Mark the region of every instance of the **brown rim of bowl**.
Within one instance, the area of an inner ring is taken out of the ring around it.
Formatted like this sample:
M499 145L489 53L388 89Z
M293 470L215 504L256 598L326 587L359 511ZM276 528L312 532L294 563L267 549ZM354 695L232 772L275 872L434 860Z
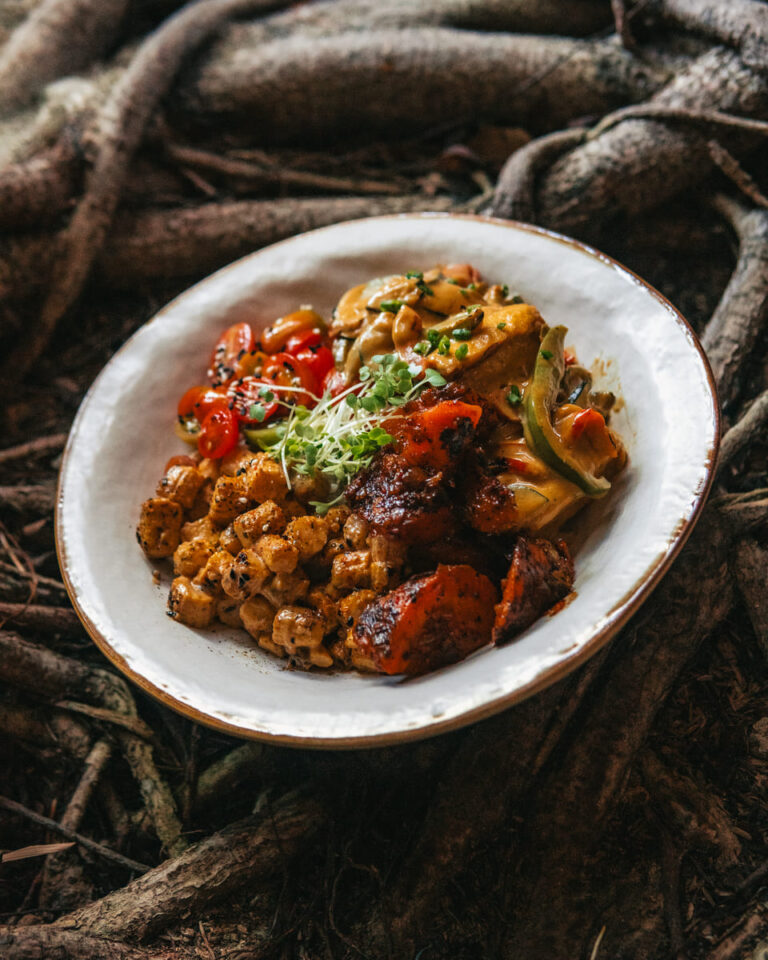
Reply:
M535 225L477 214L415 212L345 221L306 232L317 233L348 223L385 220L432 219L473 220L540 235L574 248L627 275L663 306L682 330L699 355L709 384L714 425L714 441L707 460L705 477L687 514L681 518L665 549L625 596L609 611L608 622L575 653L546 670L526 685L451 719L393 733L341 738L302 737L244 728L209 715L176 699L134 671L114 649L81 608L68 573L68 561L61 531L62 480L82 410L101 374L96 379L87 392L74 419L62 457L57 486L54 529L57 557L64 584L73 607L88 634L106 658L142 690L185 717L213 729L236 737L307 749L358 749L404 743L424 739L466 726L496 714L526 699L565 677L600 650L624 625L654 590L688 539L699 517L712 485L719 447L721 418L717 389L708 359L692 327L666 297L631 270L611 257L584 243ZM167 304L151 319L156 318L189 291L191 286ZM258 251L254 251L214 272L225 271ZM136 331L112 356L109 362L131 343ZM290 242L299 234L267 246L273 247Z

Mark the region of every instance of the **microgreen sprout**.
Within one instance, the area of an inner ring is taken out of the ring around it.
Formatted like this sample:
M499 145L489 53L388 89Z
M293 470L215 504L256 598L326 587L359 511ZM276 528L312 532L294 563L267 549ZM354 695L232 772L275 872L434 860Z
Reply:
M321 476L327 481L331 499L325 503L312 503L320 514L342 498L345 485L358 472L369 465L376 452L394 440L386 426L402 416L397 409L416 396L426 386L443 386L447 381L438 371L429 368L422 372L418 366L410 365L393 354L375 355L359 372L359 381L335 397L326 392L311 411L304 405L288 406L289 414L285 420L275 425L275 441L261 446L275 459L281 463L288 485L292 487L291 474ZM283 390L277 385L275 392Z

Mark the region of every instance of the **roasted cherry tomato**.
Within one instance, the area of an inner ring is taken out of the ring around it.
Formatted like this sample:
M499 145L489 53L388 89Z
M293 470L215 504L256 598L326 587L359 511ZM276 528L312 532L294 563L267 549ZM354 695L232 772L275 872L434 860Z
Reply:
M279 386L300 387L306 392L283 391L282 399L290 400L292 394L295 403L313 407L317 401L310 395L319 396L320 386L312 370L299 358L285 352L281 352L272 356L265 365L263 370L264 376Z
M285 352L295 355L303 351L319 346L323 343L323 337L321 331L317 328L300 332L290 337L287 341L284 348Z
M317 383L322 383L328 371L334 368L335 364L334 358L330 349L324 346L318 346L313 348L299 351L295 355L312 373Z
M196 386L186 391L179 402L177 412L180 417L187 417L194 416L201 422L214 406L226 401L226 391L223 387L214 388L203 386Z
M343 371L334 367L327 372L323 380L322 387L323 393L329 393L333 397L337 396L345 390L347 386L346 377Z
M597 430L601 433L605 430L605 419L598 411L592 408L588 408L574 416L571 432L573 438L578 439L585 431L590 432Z
M264 350L270 354L274 354L284 349L288 340L309 330L324 326L324 322L321 316L311 309L302 308L276 320L270 327L265 330L261 337L261 343Z
M250 377L246 377L229 383L227 395L231 406L242 426L250 427L269 419L279 410L279 404L275 402L268 402L260 393L264 390L272 390L276 384L264 378ZM250 411L252 404L259 404L264 410L264 417L258 419L251 417Z
M200 435L198 441L198 450L203 457L214 459L219 459L231 451L237 444L239 433L237 415L223 403L211 410L202 422Z
M214 385L225 383L236 375L236 365L241 356L252 351L255 345L253 333L249 323L240 323L229 327L223 334L215 346L211 359L208 375Z

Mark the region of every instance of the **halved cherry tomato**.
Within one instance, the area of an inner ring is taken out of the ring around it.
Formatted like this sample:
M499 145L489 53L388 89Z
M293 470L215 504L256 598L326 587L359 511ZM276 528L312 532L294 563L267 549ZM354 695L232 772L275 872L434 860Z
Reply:
M323 341L323 337L321 331L316 328L309 330L300 332L290 337L287 341L284 347L284 351L293 355L297 355L298 353L321 345Z
M327 372L322 383L322 393L329 393L334 398L344 391L347 387L346 377L343 371L334 367Z
M228 384L227 395L232 409L243 426L251 426L269 419L278 411L280 405L276 402L269 402L260 395L263 390L271 390L276 384L265 378L245 377ZM252 404L259 404L264 410L264 417L259 420L251 417L250 411Z
M598 411L592 408L588 408L579 413L574 417L571 430L571 435L574 439L578 439L585 431L590 432L596 430L605 431L605 419Z
M313 348L299 351L294 355L305 364L314 376L317 383L321 383L329 371L335 367L335 363L333 355L330 349L324 346L318 346Z
M264 376L280 386L302 387L306 393L296 393L286 391L282 394L282 399L312 407L317 401L310 395L319 396L320 386L312 370L299 358L285 352L280 352L270 357L263 369Z
M187 417L194 416L201 422L214 406L226 401L226 389L221 387L215 388L204 386L196 386L186 391L179 402L177 412L180 417Z
M188 466L197 467L197 462L192 457L185 455L174 455L167 462L164 469L165 474L168 470L175 466Z
M211 410L202 422L200 435L198 441L198 450L202 456L212 459L218 459L226 455L236 446L239 434L238 423L235 413L222 403Z
M218 385L227 382L236 374L235 366L241 356L252 351L255 345L253 333L249 323L240 323L231 326L222 334L212 353L208 375L214 385Z

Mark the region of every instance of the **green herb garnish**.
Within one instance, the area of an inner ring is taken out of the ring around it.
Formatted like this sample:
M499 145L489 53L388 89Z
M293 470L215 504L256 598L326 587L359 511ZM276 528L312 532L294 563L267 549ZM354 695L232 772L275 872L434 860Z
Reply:
M540 350L540 354L544 359L548 360L552 359L553 355L551 351L544 349Z
M440 339L437 349L438 354L443 356L449 354L450 350L450 338L444 334Z
M511 303L514 304L521 304L525 302L523 297L517 294L511 297Z
M501 287L503 297L506 298L509 296L509 288L507 284L502 284Z
M410 270L405 273L405 277L410 279L413 278L420 280L424 279L423 278L423 273L419 271Z
M400 308L404 305L402 301L394 299L382 301L379 306L381 311L392 313L397 313Z
M423 279L419 279L416 285L420 292L424 295L428 296L432 296L434 293L433 289L426 284Z
M468 354L469 348L467 343L461 343L456 349L454 353L455 359L461 360L465 359Z
M465 328L456 328L451 334L454 340L463 341L469 340L472 335L472 330Z
M262 422L265 419L266 411L263 405L258 403L255 403L250 406L249 413L250 418L258 422Z
M447 282L453 285L460 286L460 285L459 281L454 278L446 278L446 282Z
M522 399L522 395L518 386L512 384L506 397L508 403L513 406L518 405Z
M507 323L502 321L497 324L497 329L502 330L506 329Z

